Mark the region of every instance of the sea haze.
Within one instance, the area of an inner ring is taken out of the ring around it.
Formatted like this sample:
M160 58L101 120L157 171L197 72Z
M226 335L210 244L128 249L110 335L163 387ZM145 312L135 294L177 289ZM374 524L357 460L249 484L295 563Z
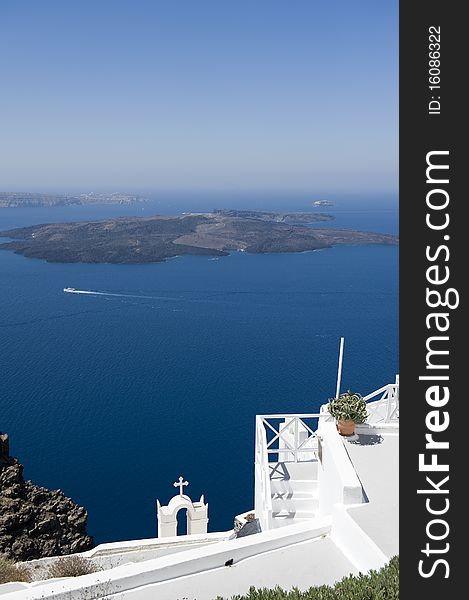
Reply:
M253 508L254 417L256 413L313 412L334 393L340 335L346 338L342 387L366 393L394 379L398 366L398 248L393 246L339 247L300 254L248 255L240 252L218 259L187 256L161 264L127 265L51 264L0 251L0 330L1 334L0 429L10 434L12 451L25 465L25 476L38 484L61 489L89 510L89 532L99 542L156 536L155 499L166 503L174 493L173 483L181 473L190 483L187 492L196 500L203 492L209 504L209 530L230 529L235 515ZM307 211L305 200L250 203L232 198L208 201L199 207L180 198L134 207L115 206L0 210L1 229L39 223L101 218L130 214L173 213L225 207ZM337 216L334 226L397 234L397 214L392 203L339 202L322 210ZM66 286L120 295L76 295L62 293Z

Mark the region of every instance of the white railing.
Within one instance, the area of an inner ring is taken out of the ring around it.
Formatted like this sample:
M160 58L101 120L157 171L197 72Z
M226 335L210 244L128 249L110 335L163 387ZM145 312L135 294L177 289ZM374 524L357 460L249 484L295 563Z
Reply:
M259 519L262 531L270 529L272 510L272 501L270 475L268 463L267 440L267 433L260 418L256 416L255 465L255 515Z
M399 423L399 375L397 375L395 384L388 384L364 397L365 402L373 401L368 406L368 417L367 422L371 424L376 423Z
M272 518L271 465L281 462L297 462L312 461L317 459L318 443L316 433L308 423L311 419L315 421L327 415L317 413L306 414L256 415L255 471L255 513L260 522L262 530L271 529Z
M256 418L257 422L265 430L266 448L265 448L268 458L268 462L300 462L314 459L317 451L317 441L316 432L308 425L307 420L318 419L324 416L318 413L312 413L309 414L258 415Z

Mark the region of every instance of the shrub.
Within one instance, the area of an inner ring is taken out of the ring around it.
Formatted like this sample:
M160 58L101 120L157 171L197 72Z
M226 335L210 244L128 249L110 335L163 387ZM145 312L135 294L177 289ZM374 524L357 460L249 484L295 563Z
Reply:
M78 556L69 556L71 557L58 558L48 569L48 578L71 577L75 577L95 572L100 569L88 559Z
M30 575L29 570L25 565L20 565L16 564L10 559L3 555L0 555L0 584L11 582L29 582L31 579Z
M358 424L364 423L367 418L366 402L360 394L352 392L349 390L338 397L339 398L330 399L328 405L327 405L329 412L335 419L344 421L351 420Z
M272 590L266 589L257 589L251 587L248 594L243 596L233 596L231 600L399 600L399 559L396 555L390 560L389 564L378 571L370 571L367 575L360 574L356 576L352 575L344 578L333 586L326 586L312 587L301 593L296 587L288 592L278 587ZM216 600L223 600L219 596Z

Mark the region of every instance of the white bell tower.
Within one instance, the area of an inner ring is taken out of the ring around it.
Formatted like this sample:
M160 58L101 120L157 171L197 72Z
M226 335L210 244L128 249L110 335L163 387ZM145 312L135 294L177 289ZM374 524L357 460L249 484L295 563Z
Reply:
M177 482L172 483L174 487L179 487L179 494L175 495L166 506L162 506L157 499L158 538L177 536L177 514L180 509L187 508L187 535L200 534L207 533L208 519L208 504L205 504L203 494L198 502L192 502L189 496L183 494L183 489L190 484L181 475Z

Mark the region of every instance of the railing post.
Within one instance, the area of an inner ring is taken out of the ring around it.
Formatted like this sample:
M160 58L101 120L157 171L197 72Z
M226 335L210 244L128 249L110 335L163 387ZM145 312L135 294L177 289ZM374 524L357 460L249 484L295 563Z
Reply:
M294 441L294 459L295 463L298 462L298 448L299 428L299 418L295 416L295 420Z
M393 394L393 387L392 385L388 385L387 400L387 408L386 421L384 422L388 423L390 421L391 411L391 403L393 399L394 395Z

